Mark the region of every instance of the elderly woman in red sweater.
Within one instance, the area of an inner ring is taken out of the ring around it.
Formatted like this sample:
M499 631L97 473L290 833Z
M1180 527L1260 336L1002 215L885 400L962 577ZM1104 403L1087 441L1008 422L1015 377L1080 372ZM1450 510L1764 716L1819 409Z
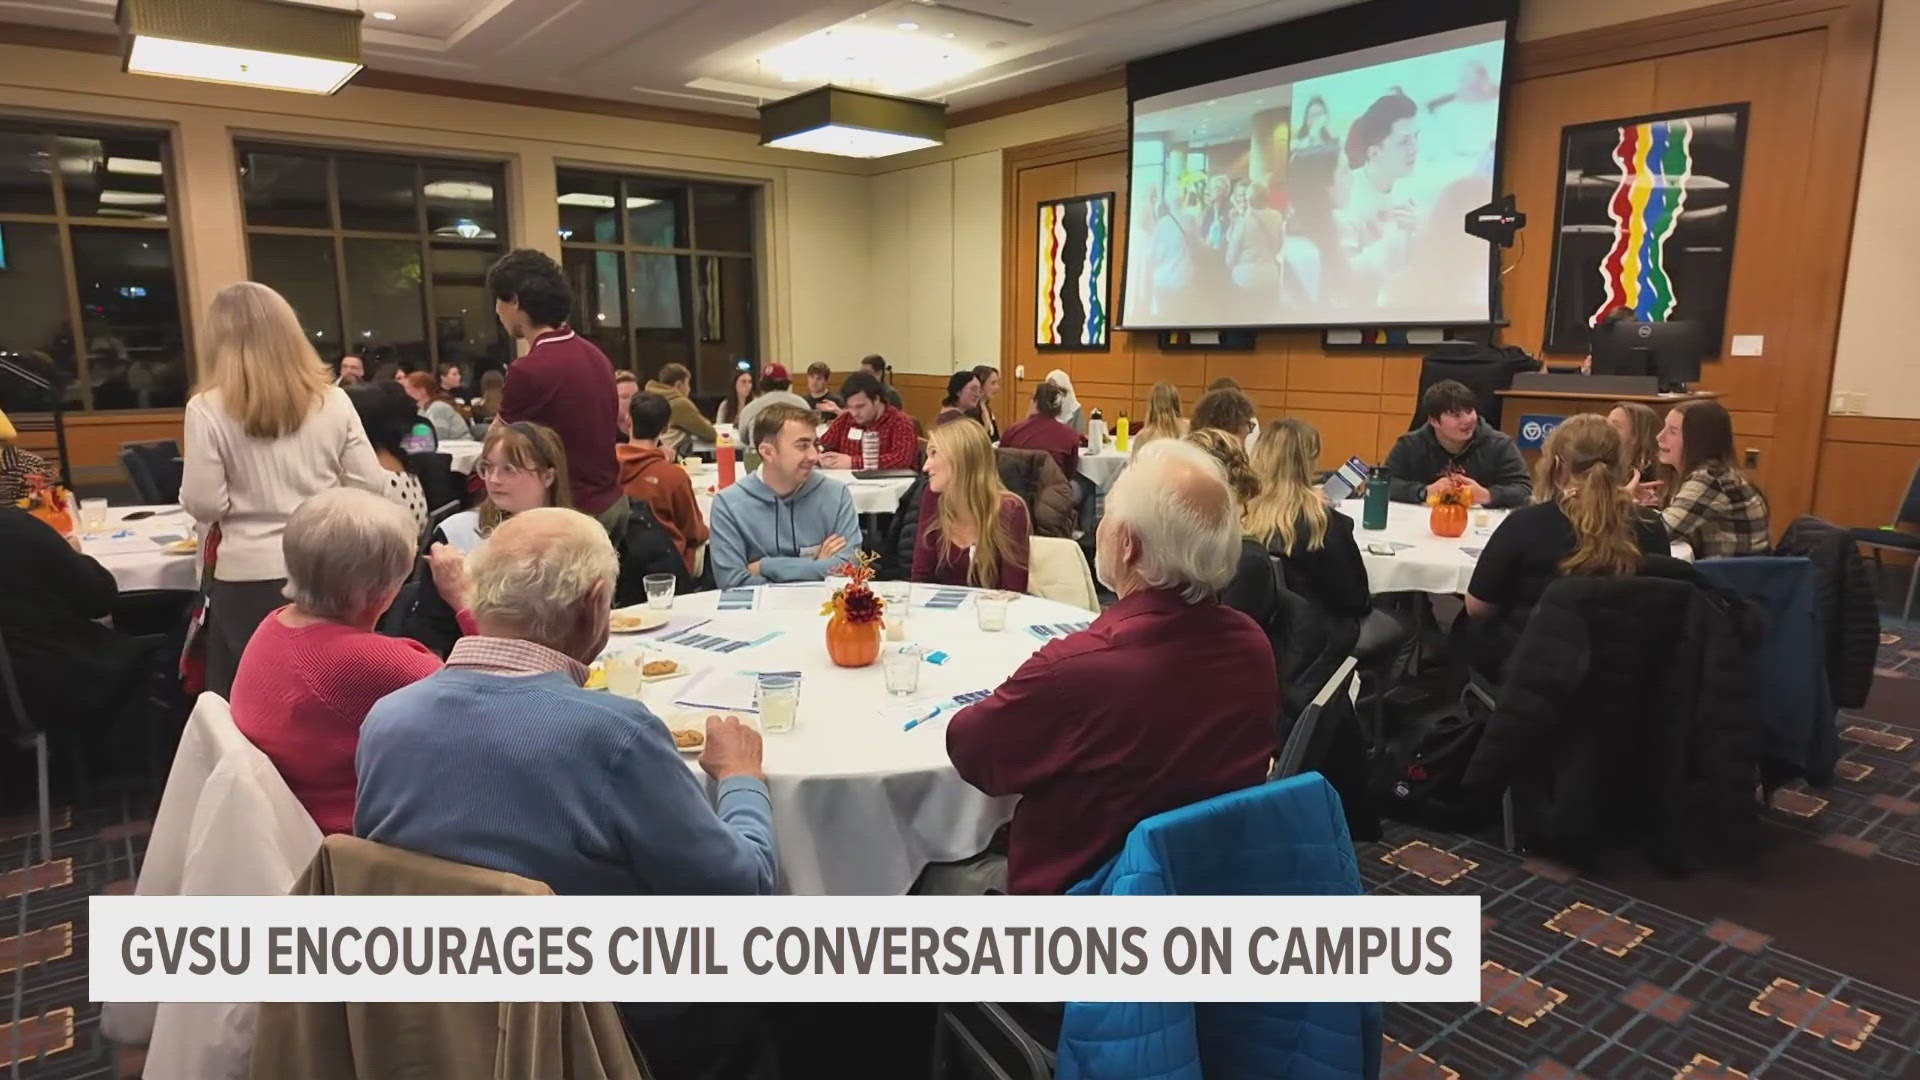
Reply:
M324 834L351 832L355 806L355 762L360 726L374 702L441 669L442 661L418 641L382 636L373 629L399 591L414 563L417 532L407 511L379 495L341 487L308 498L290 515L281 540L288 574L286 594L291 603L266 616L247 644L232 687L231 704L236 725L272 762ZM433 584L459 616L464 631L473 632L465 601L462 557L448 549L434 553Z

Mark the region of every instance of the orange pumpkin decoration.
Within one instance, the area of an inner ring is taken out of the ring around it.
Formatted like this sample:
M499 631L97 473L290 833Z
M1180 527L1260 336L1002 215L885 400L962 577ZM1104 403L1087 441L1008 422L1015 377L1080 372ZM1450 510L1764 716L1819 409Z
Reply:
M1468 521L1468 510L1464 503L1449 501L1443 501L1433 505L1430 514L1430 529L1436 536L1456 538L1464 534Z
M836 612L827 622L826 641L829 656L835 664L844 667L862 667L871 665L878 657L881 645L882 626L880 622L858 622Z

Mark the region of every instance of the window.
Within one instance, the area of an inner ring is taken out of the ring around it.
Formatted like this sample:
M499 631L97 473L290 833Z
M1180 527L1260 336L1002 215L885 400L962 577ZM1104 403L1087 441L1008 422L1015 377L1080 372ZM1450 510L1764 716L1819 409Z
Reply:
M504 367L512 353L485 286L485 271L507 248L503 166L244 144L238 147L251 274L287 297L324 360L335 365L346 352L362 356L369 377L387 363L412 372L459 362L472 386L482 371ZM5 198L5 176L0 173L0 199Z
M694 372L696 388L714 391L727 386L738 363L758 364L756 187L563 169L558 172L558 208L564 265L575 299L574 328L594 340L616 365L650 377L667 363L683 363Z
M191 384L170 215L170 159L164 134L0 122L0 350L35 355L68 380L63 406L77 411L181 407ZM9 380L0 380L0 407L41 409L45 399Z

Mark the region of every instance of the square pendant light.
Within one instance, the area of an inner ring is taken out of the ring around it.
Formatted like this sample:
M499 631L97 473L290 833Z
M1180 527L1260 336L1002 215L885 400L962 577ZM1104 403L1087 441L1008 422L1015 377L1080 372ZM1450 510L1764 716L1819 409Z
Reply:
M876 158L937 146L943 142L946 110L942 104L826 85L814 90L760 107L761 144L773 147L861 158Z
M116 19L123 36L123 70L135 73L324 95L334 93L362 68L360 11L271 0L119 0Z

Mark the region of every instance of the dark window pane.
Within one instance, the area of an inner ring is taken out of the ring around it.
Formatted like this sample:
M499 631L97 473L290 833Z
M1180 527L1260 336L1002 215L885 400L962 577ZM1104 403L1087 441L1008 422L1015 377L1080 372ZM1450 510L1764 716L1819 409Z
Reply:
M0 222L0 246L4 247L6 270L0 270L0 352L22 352L52 366L70 382L65 401L68 407L79 408L80 402L73 352L65 274L56 225ZM47 407L43 396L12 377L0 376L0 408L22 411L39 411Z
M492 296L485 286L485 273L501 252L497 249L435 244L430 251L433 310L435 314L439 364L460 363L471 386L480 371L504 367L509 354L507 340L496 316Z
M343 240L348 288L349 348L367 358L369 374L383 362L396 361L409 370L421 369L429 365L422 307L422 270L420 245L415 241L350 239Z
M51 214L54 210L52 183L52 160L49 137L40 134L0 131L0 212Z
M168 216L163 162L158 139L143 137L102 137L60 136L55 143L68 214L164 222Z
M158 230L76 226L71 229L75 276L80 296L85 344L96 409L179 407L184 404L189 382L169 235Z
M248 238L252 278L279 291L295 309L303 328L320 356L335 365L343 352L334 241L331 237L291 236L255 233Z
M428 162L424 167L424 191L427 201L427 230L436 236L491 240L499 239L505 233L505 216L502 206L504 193L503 171L499 169L451 167Z
M689 333L690 268L688 257L660 254L633 254L628 257L628 310L634 349L633 370L650 373L669 362L688 363L692 358L692 337Z
M687 243L685 187L635 180L627 180L624 200L628 229L628 243L635 246L654 247L686 247Z
M723 387L732 376L737 360L757 361L757 285L753 260L747 258L700 256L696 257L698 292L696 298L699 332L696 378L703 390Z
M563 248L563 267L574 298L572 324L576 330L593 340L619 368L630 366L622 299L621 258L618 253Z
M331 226L327 192L327 163L323 157L252 151L242 152L242 183L247 224L259 226L294 226L324 228Z
M618 195L618 182L614 177L598 174L572 173L563 171L558 174L558 209L561 241L611 243L619 242L618 227L620 217L615 211Z
M701 250L749 252L755 251L753 221L754 189L733 186L697 185L693 189L694 223L693 246Z
M336 160L341 222L343 229L417 234L419 226L415 194L416 172L413 164L343 157Z

